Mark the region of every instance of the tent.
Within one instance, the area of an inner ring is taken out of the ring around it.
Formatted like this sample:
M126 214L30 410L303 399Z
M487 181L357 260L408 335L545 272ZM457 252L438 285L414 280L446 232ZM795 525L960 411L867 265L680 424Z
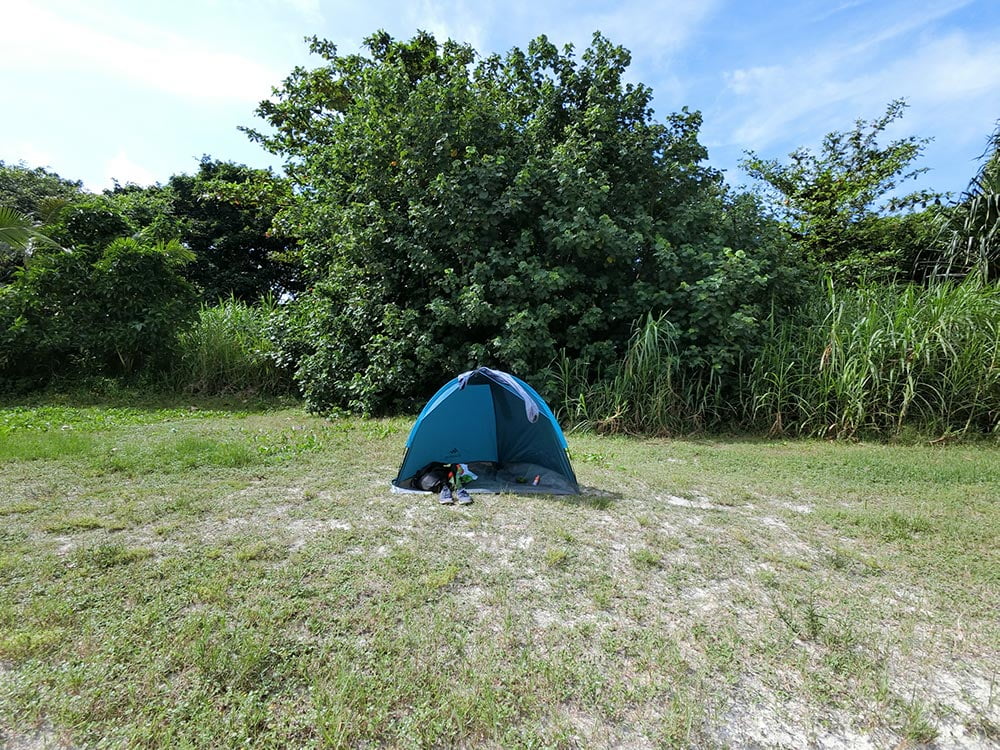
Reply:
M482 367L458 376L440 389L423 408L408 437L405 455L397 477L392 483L394 491L417 491L413 484L414 475L431 463L453 464L464 463L479 477L468 486L469 492L537 492L551 494L579 494L578 484L567 454L567 443L554 414L538 393L520 379L506 373Z

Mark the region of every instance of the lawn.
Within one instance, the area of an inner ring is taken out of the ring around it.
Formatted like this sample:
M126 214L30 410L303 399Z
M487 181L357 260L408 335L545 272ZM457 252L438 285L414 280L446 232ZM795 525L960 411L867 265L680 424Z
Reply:
M224 404L76 405L0 407L0 745L15 747L299 747L843 747L988 747L1000 742L1000 450L996 443L883 445L811 441L649 440L571 434L571 454L584 494L578 498L480 494L472 507L440 507L431 497L390 495L410 420L318 419L295 408Z

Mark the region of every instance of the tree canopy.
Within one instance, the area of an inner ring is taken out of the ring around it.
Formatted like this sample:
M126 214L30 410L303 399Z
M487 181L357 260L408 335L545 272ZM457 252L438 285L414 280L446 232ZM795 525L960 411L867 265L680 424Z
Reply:
M634 322L651 311L669 311L692 354L711 366L724 358L725 333L756 317L748 308L767 296L774 259L755 257L764 226L725 218L726 195L719 174L702 163L707 153L697 138L701 115L687 110L656 120L649 87L625 82L629 53L598 34L581 56L539 37L522 50L480 58L472 48L423 33L403 43L382 32L366 40L367 54L338 55L332 43L314 38L310 47L325 63L316 69L295 68L275 96L257 110L272 129L248 132L267 149L285 158L295 197L275 222L299 239L310 292L299 299L285 331L285 348L312 407L377 409L409 404L451 373L480 364L502 366L525 375L539 374L562 349L573 359L600 367L615 362ZM708 282L722 264L735 269L733 287ZM704 315L716 315L711 352ZM746 251L729 247L735 236L747 242Z
M79 199L84 193L81 181L65 179L43 167L29 168L22 163L15 165L5 163L0 159L0 205L33 216L37 219L44 220L50 216L53 209L57 209L67 202Z
M823 138L818 154L802 147L790 153L788 164L749 152L742 165L749 175L766 184L774 208L805 255L842 277L852 279L865 275L911 274L916 256L932 241L935 226L931 216L906 214L916 207L924 207L939 196L927 190L901 192L905 183L926 172L927 168L913 166L930 140L910 136L897 139L883 146L878 142L888 127L903 116L906 105L903 100L893 100L882 115L869 122L859 118L850 132L832 131Z
M184 269L185 277L196 285L203 299L210 304L231 296L251 303L268 294L297 289L294 243L273 230L272 223L280 202L287 192L287 181L269 171L203 156L196 174L174 174L166 184L142 188L134 185L117 186L106 195L113 208L144 241L165 242L176 239L194 254L195 260Z

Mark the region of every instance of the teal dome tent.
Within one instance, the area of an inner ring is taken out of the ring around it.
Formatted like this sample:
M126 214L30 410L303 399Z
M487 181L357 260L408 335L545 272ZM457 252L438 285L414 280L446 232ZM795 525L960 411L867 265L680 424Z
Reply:
M566 440L552 411L538 393L523 381L509 374L487 368L478 368L457 377L441 388L425 405L410 432L402 465L392 484L396 491L416 491L413 481L418 472L431 464L466 464L479 477L468 486L469 492L537 492L551 494L579 494L579 487L568 457Z

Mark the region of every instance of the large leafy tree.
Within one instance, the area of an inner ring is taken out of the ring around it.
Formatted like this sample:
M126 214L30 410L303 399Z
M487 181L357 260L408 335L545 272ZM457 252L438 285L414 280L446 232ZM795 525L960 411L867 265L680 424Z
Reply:
M771 203L791 237L809 259L817 262L841 278L880 277L911 274L916 257L934 240L933 215L914 211L939 197L928 190L904 191L905 184L928 170L913 166L930 140L907 136L882 145L880 141L888 127L903 116L906 105L902 99L888 104L885 113L871 121L858 120L850 132L833 131L824 137L818 153L802 147L790 153L788 162L762 158L750 151L742 165L749 175L763 182Z
M300 382L312 407L386 408L411 403L453 372L479 364L502 366L527 376L538 374L561 349L574 359L600 366L614 363L634 321L652 309L669 309L691 339L706 332L693 318L692 286L722 263L728 230L718 221L724 196L719 175L701 164L707 154L697 139L700 115L685 110L657 122L652 115L650 88L624 82L630 54L598 34L580 57L539 37L522 49L480 59L470 47L422 33L404 43L379 32L366 41L367 54L339 56L331 43L313 38L311 48L325 63L316 69L296 68L271 100L257 110L272 128L249 135L286 160L285 169L295 185L294 201L277 216L276 224L301 239L303 264L312 288L295 303L286 323L284 352L298 365ZM745 255L732 255L734 264L753 265Z
M165 185L142 188L130 185L117 187L107 195L145 241L179 240L196 258L185 270L185 276L197 286L204 300L210 304L231 296L252 303L267 294L296 290L298 283L293 242L272 229L272 222L280 204L290 192L285 180L271 172L203 156L196 174L175 174Z

